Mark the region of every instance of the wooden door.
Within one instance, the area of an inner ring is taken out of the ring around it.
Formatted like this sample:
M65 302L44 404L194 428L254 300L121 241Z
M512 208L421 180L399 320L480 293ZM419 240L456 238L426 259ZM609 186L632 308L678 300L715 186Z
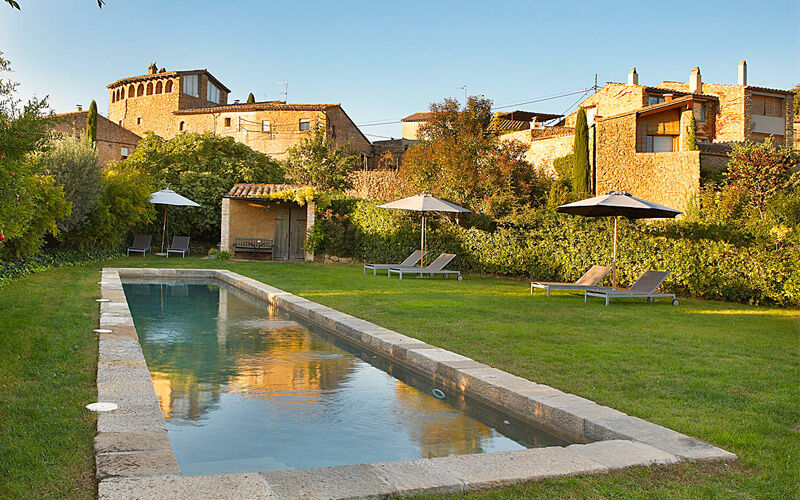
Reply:
M305 258L306 226L306 207L292 207L290 213L289 236L289 258L293 260L304 260Z
M273 252L273 260L289 260L290 236L290 210L287 208L275 208L275 236Z

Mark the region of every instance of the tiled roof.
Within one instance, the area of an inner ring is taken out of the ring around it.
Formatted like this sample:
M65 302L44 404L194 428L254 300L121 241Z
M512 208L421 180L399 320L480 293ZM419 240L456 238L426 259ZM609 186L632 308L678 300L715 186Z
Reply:
M128 77L120 79L106 86L108 88L112 88L122 84L142 81L153 80L165 77L171 77L183 75L200 74L205 74L219 87L229 93L232 91L228 88L215 77L206 69L198 69L194 70L174 71Z
M272 102L234 104L196 108L173 111L175 115L213 113L226 112L243 112L263 110L290 111L323 111L340 106L339 104L288 104L278 101Z
M783 94L788 95L794 95L794 92L788 90L768 88L765 87L753 86L748 85L747 88L753 90L766 92Z
M235 184L225 197L236 199L246 199L259 198L274 193L291 189L301 188L302 186L290 184Z
M430 120L430 118L434 116L434 113L430 112L417 112L402 119L401 122L422 122Z

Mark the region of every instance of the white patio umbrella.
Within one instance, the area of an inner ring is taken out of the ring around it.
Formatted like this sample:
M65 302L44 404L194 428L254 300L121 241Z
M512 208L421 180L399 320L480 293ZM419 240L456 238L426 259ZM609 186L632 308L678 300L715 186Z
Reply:
M167 221L167 205L179 206L200 207L200 205L195 202L176 193L170 189L164 189L151 194L149 202L153 204L160 204L164 205L164 211L162 233L162 240L161 251L163 254L164 248L165 236Z
M614 217L614 238L612 275L613 287L617 288L617 220L620 215L632 220L647 218L673 218L682 213L681 211L634 197L629 193L622 191L611 191L606 194L562 205L557 207L556 212L589 217Z
M421 194L380 205L379 208L392 209L397 209L422 212L421 235L421 248L422 256L420 259L420 267L424 267L424 259L426 236L426 212L439 212L462 213L470 212L470 210L446 201L435 197L429 194Z

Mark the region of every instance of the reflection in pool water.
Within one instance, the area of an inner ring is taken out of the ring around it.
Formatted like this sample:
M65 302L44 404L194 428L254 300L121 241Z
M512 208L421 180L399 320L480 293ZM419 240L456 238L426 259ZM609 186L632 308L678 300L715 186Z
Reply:
M187 475L293 469L497 451L566 444L560 439L448 390L442 399L435 398L430 380L352 345L319 328L305 324L240 291L215 282L185 284L127 284L123 285L181 471Z

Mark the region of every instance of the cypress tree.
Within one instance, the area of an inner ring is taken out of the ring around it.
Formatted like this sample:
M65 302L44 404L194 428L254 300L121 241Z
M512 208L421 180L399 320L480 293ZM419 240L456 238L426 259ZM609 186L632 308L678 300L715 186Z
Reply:
M92 100L91 104L88 111L86 122L86 139L92 143L90 144L95 144L97 137L97 131L98 117L96 101Z
M255 103L255 98L253 93L249 93L247 100L247 102L248 104Z
M689 151L695 151L699 149L696 136L697 130L696 121L693 114L690 117L686 132L686 146Z
M576 119L573 149L573 188L575 193L580 194L585 194L589 193L590 185L589 177L590 173L589 164L588 135L588 128L586 114L584 108L579 108Z

